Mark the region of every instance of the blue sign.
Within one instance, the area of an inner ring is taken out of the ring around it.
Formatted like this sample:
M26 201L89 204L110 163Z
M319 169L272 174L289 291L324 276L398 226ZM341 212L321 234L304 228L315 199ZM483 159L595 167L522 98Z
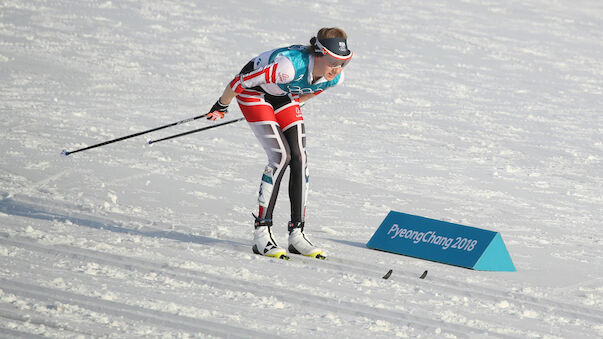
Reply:
M515 271L515 268L500 234L496 232L398 212L391 211L366 245L370 248L419 258L478 270L495 271Z

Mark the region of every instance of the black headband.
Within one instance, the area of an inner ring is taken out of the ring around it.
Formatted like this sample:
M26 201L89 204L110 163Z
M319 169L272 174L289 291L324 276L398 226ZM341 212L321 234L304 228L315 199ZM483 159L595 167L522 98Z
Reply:
M327 49L330 54L335 54L339 56L344 57L350 56L352 52L348 48L346 39L342 38L332 38L320 39L312 38L315 51L320 54L324 54L323 48Z

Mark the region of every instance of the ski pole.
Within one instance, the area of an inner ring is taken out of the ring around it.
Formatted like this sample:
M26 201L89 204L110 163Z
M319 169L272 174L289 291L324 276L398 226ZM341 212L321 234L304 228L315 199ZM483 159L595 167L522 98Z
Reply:
M206 113L201 115L168 124L158 127L136 133L107 141L90 146L79 149L72 151L63 150L61 154L67 156L71 154L83 151L102 146L116 142L131 138L170 127L178 125L185 123L205 117L210 113Z
M199 132L210 129L234 123L240 121L245 120L244 116L243 118L240 118L224 122L208 126L193 130L174 135L155 140L152 140L148 141L148 144L152 144L158 142L167 140L194 133Z

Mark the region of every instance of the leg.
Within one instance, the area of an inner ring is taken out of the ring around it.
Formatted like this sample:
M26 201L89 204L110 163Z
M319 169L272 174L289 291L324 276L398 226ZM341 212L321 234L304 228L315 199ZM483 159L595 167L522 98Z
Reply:
M290 149L290 161L289 165L290 169L289 194L291 209L291 220L296 222L300 221L304 221L308 187L308 174L306 160L306 152L305 148L306 144L305 129L301 112L298 102L291 97L290 100L275 110L276 119L284 132L283 132Z
M325 258L321 249L313 245L304 233L305 217L305 212L308 189L308 174L306 150L305 128L299 107L296 103L292 103L289 107L283 107L283 110L276 110L276 116L280 126L284 126L283 132L290 149L290 160L289 164L290 170L289 195L291 206L291 220L288 227L289 233L289 252L321 259Z
M305 220L306 204L308 191L309 179L307 163L307 157L305 149L306 142L305 131L305 127L302 121L298 121L284 132L285 137L290 147L291 153L291 159L289 164L290 170L289 191L289 195L291 206L291 222L302 222Z
M276 120L272 105L266 102L262 94L250 92L237 97L241 109L256 137L266 152L268 159L268 163L262 176L258 198L259 212L255 222L254 239L252 248L254 253L279 258L287 258L285 249L279 247L273 237L271 232L273 212L280 185L284 172L290 161L290 149L282 131Z
M280 185L284 172L290 161L290 151L283 134L276 122L270 121L259 123L250 123L251 128L262 145L267 154L269 161L262 176L258 197L259 211L255 224L253 252L258 254L285 259L287 259L286 250L278 246L272 235L271 229L272 223L272 216L278 194Z
M250 123L251 128L263 147L268 157L269 162L265 169L261 179L260 190L258 196L259 211L258 218L271 220L282 178L291 158L289 146L280 128L276 122L268 121L262 122Z
M267 154L268 159L268 163L262 176L258 198L259 209L258 216L259 219L272 219L272 216L281 181L285 170L289 164L290 160L290 148L277 120L273 102L265 100L267 94L252 90L247 90L236 97L242 112L249 124L253 132Z

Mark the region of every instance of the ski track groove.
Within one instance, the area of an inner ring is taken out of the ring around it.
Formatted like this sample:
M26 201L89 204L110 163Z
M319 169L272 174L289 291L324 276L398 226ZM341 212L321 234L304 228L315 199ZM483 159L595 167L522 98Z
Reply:
M445 323L433 324L433 319L429 318L406 314L399 311L394 311L371 307L369 310L363 310L356 302L344 301L340 302L336 305L331 304L325 297L303 293L286 289L282 287L272 286L270 291L266 291L263 285L248 281L243 284L238 280L204 272L203 279L199 277L197 272L163 263L153 263L137 258L98 252L80 248L63 245L49 246L13 237L9 239L7 234L0 232L0 243L53 255L63 256L129 270L159 273L176 280L191 282L201 285L216 285L222 288L240 291L246 291L256 295L261 294L267 297L274 297L289 302L293 302L339 313L345 313L357 316L371 317L378 314L380 318L396 323L404 320L416 328L432 332L439 328L443 331L453 334L459 337L465 337L469 334L476 335L494 335L498 337L512 337L496 332L454 323ZM301 262L305 265L322 265L331 266L330 270L348 273L350 269L366 276L366 269L357 267L331 263L327 260L318 262L314 259L294 256L290 263L296 264ZM101 312L104 306L104 300L93 297L75 295L68 292L61 292L65 294L61 299L70 302L76 302L85 308ZM119 305L126 305L129 310L148 311L150 314L147 321L155 321L158 311L145 309L141 307L107 301L110 309L119 309ZM565 312L560 308L537 304L533 304L534 307L543 308L542 312L549 312L554 311L561 314L573 314ZM473 295L475 291L469 291L440 284L439 286L464 295ZM418 278L405 277L406 282L413 284L417 283ZM54 289L44 288L48 291L47 296L52 299ZM26 290L20 290L6 289L14 293L26 293ZM163 325L178 328L178 323L172 325L169 321ZM497 299L499 297L480 293L481 296ZM181 317L168 313L164 313L174 318ZM188 318L185 324L197 319ZM99 300L99 305L94 305L93 300ZM132 312L124 312L121 316L126 316ZM146 320L135 316L134 320ZM188 330L196 329L186 326ZM504 323L498 326L505 327ZM278 260L266 258L268 260Z
M45 287L37 285L32 285L22 281L16 281L0 278L0 284L3 290L18 295L50 303L57 302L68 304L75 304L86 309L103 314L110 314L119 316L133 320L172 328L178 330L188 331L192 333L203 333L222 337L241 338L259 337L262 333L225 324L217 323L211 321L160 311L102 299Z
M0 242L23 248L71 257L75 256L126 269L137 269L149 272L158 272L183 281L194 281L200 284L209 283L237 290L245 290L256 295L263 287L253 282L255 288L249 288L250 282L242 284L235 280L204 272L204 279L199 278L194 271L172 266L166 263L160 264L148 262L135 257L127 257L126 264L121 263L126 257L63 245L48 246L30 241L26 238L18 239L0 231ZM597 323L603 323L603 318L595 310L547 299L541 299L509 291L502 291L482 286L478 287L448 279L430 277L429 281L420 281L439 291L455 293L462 296L487 298L494 301L507 300L527 305L538 310L543 314L553 314L588 320ZM128 222L133 220L145 226L138 226L134 229L125 229L123 223L78 212L74 218L68 206L58 208L25 201L25 206L35 213L26 217L51 220L69 220L73 219L84 220L91 224L100 225L104 224L108 230L116 229L120 232L152 237L165 233L167 228L162 228L147 220L111 212L111 218ZM278 287L278 292L264 293L268 297L272 296L286 300L294 299L303 304L311 304L316 307L335 311L368 316L377 313L384 318L396 323L405 318L409 323L433 330L441 326L462 337L465 333L483 334L482 330L446 322L446 326L430 325L433 320L395 312L389 314L377 308L371 308L372 314L365 312L349 312L348 309L358 309L353 302L345 302L345 307L334 307L320 296L311 296L313 300L307 300L310 295ZM316 260L299 256L293 256L292 264L317 265L335 272L354 273L365 276L370 272L379 277L384 272L384 268L354 260L332 257L324 261L316 262ZM221 239L210 244L200 243L198 245L214 247L218 246L224 249L249 253L249 247L242 245L246 241L239 239ZM415 285L419 282L415 274L407 271L397 270L393 280ZM22 203L11 197L11 201L16 205ZM500 333L488 332L500 337Z
M199 284L217 285L223 288L263 295L267 297L273 297L287 301L291 301L320 309L343 313L370 318L378 314L381 318L398 324L402 319L419 329L432 332L438 328L460 337L465 337L467 333L479 335L488 332L462 325L448 323L444 324L432 324L433 320L429 318L410 315L395 311L389 311L377 308L362 311L363 307L353 302L338 302L338 305L333 305L323 297L285 289L284 287L273 286L267 291L263 285L248 281L242 282L230 278L223 277L210 273L204 273L202 278L198 276L200 273L163 264L149 262L136 258L128 257L126 261L123 256L95 252L84 249L61 245L49 247L45 245L22 241L26 239L7 239L5 233L0 233L0 243L6 244L54 255L61 255L71 258L75 257L129 270L160 273L177 280L193 282ZM70 293L44 287L47 293L42 295L51 299L55 294L51 291L56 291L65 302L75 302L86 308L101 312L104 306L116 312L120 309L115 303L92 297L75 295ZM7 288L6 290L16 294L23 293L28 293L26 289ZM4 287L8 281L0 278L0 284ZM123 312L119 315L127 316L133 312ZM122 304L129 309L139 307ZM98 300L100 305L94 305L93 300ZM154 321L154 313L148 317ZM149 314L160 311L149 310ZM279 260L267 258L267 260ZM11 282L14 286L17 282ZM32 284L31 288L37 288ZM491 333L499 336L499 333Z
M1 338L4 333L6 336L5 338L22 338L20 339L29 338L46 338L45 336L28 333L20 331L3 328L0 327L0 336Z
M6 319L19 322L37 325L42 325L46 328L51 328L61 332L69 332L90 337L99 334L95 333L75 330L76 329L71 329L65 326L49 320L46 320L36 315L32 315L28 313L24 314L15 310L10 310L4 305L0 304L0 317ZM4 290L3 286L0 290ZM21 337L20 335L15 337Z

